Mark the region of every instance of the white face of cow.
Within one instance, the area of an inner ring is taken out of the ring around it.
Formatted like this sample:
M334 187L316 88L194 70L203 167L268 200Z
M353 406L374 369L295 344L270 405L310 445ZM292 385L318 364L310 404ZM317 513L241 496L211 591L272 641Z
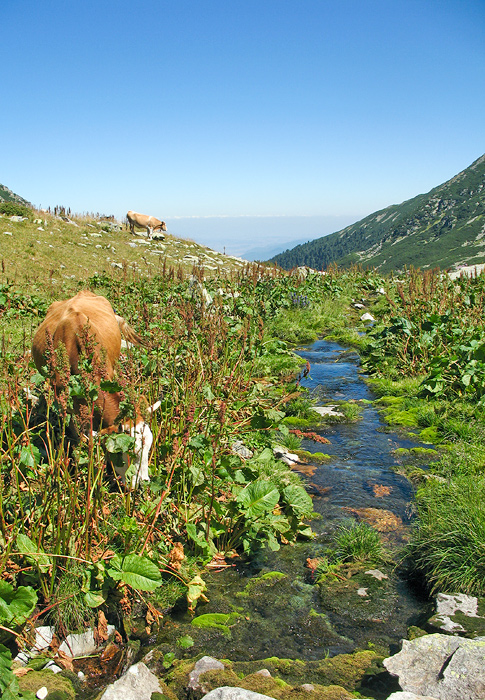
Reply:
M148 424L143 421L139 421L136 425L131 427L129 432L135 440L134 453L134 459L135 471L131 481L132 488L136 488L142 481L150 481L148 466L150 450L153 443L153 434ZM125 484L126 473L130 465L130 462L127 454L123 454L124 467L114 469ZM160 406L162 402L158 401L146 411L151 414L157 410Z

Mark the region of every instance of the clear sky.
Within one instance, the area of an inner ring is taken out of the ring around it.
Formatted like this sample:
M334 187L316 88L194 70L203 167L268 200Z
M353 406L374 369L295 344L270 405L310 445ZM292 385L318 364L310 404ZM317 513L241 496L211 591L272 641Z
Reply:
M485 0L81 0L1 0L0 79L0 182L38 206L62 204L76 212L91 211L123 216L129 208L165 219L171 232L237 253L278 240L308 239L331 232L338 216L339 228L385 206L425 192L461 171L485 151Z

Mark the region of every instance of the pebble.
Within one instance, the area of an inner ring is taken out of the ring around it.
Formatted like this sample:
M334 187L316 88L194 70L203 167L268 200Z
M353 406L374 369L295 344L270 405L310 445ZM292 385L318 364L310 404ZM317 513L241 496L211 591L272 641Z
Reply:
M36 696L39 700L43 700L47 697L48 693L48 691L47 687L43 686L37 691Z

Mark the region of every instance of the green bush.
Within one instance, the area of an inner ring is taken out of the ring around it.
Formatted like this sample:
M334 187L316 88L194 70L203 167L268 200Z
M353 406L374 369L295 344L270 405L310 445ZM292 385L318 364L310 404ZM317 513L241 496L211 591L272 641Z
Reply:
M28 217L32 214L32 210L28 207L14 202L0 202L0 213L9 216L24 216Z

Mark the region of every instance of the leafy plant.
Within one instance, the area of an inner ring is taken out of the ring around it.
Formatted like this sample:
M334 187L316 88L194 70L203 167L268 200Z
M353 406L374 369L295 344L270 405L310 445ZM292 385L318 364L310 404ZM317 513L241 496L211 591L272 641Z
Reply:
M0 580L0 640L5 641L12 636L12 632L14 632L23 626L35 608L37 601L37 595L33 588L29 586L20 586L16 589L12 585Z

